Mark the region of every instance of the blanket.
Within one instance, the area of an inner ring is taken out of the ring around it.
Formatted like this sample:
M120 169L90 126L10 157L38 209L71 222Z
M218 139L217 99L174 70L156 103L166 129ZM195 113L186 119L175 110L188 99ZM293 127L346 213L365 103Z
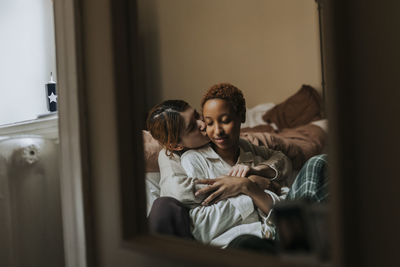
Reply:
M293 128L287 128L278 132L272 131L268 125L264 126L268 129L263 129L263 126L258 126L254 128L244 128L241 132L241 137L256 145L264 145L271 149L281 151L292 160L293 170L299 170L308 159L313 156L322 153L325 147L326 137L326 132L320 127L311 123Z

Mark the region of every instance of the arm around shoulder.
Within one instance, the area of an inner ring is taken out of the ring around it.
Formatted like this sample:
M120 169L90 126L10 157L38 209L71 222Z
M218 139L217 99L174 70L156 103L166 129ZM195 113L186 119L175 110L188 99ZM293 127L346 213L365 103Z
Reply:
M195 191L195 184L196 178L188 177L188 176L183 168L182 169L180 156L175 154L171 157L167 156L164 149L160 151L158 159L160 170L160 196L167 196L172 197L183 203L183 204L189 207L198 205L202 201L197 199L194 195Z

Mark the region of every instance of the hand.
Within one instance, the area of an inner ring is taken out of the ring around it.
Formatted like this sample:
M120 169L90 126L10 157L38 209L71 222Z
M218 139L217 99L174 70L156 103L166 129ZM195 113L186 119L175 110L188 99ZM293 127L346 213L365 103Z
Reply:
M268 178L265 178L260 176L254 175L252 175L247 178L249 179L255 183L263 190L269 190L279 195L281 194L281 186L278 182L274 181L272 181Z
M281 189L282 187L280 183L279 185L279 183L275 181L271 181L271 183L268 189L269 190L277 194L278 196L281 195Z
M269 166L267 165L263 165L261 164L252 168L251 169L248 175L254 175L261 176L267 178L274 178L276 175L276 171Z
M271 180L269 178L265 178L261 176L253 175L251 175L247 178L249 179L255 183L263 190L269 189L271 184Z
M237 164L233 166L227 175L228 176L242 177L246 177L248 176L251 169L250 167L244 164Z
M208 186L199 190L195 194L196 196L212 192L202 203L202 205L206 205L213 204L219 201L239 194L244 192L247 187L249 182L253 183L249 179L241 177L223 176L214 179L203 179L197 180L197 184L208 184Z

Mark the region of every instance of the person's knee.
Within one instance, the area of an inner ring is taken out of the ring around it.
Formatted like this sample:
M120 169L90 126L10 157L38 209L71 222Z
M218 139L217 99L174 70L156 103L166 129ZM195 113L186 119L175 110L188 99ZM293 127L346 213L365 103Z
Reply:
M316 173L314 172L321 173L327 168L327 164L326 155L324 154L321 155L314 156L307 160L307 161L302 168L299 173L299 176L306 176L313 175Z
M227 247L228 249L231 248L242 249L251 250L255 252L260 252L264 253L275 254L277 253L277 249L276 242L272 240L267 239L263 239L253 235L245 234L237 237L230 242Z
M153 203L152 210L158 210L162 211L164 209L168 209L178 204L180 202L174 198L170 197L158 197Z
M153 203L149 216L149 220L152 222L156 222L160 220L166 220L172 216L173 212L179 204L178 205L179 201L171 197L158 197Z
M315 156L312 157L308 160L306 161L305 165L308 166L312 166L320 164L321 160L319 157Z
M149 215L149 230L154 233L174 235L186 237L191 237L190 227L190 223L188 211L181 202L171 197L160 197L154 201L152 208Z
M322 155L317 155L310 158L306 163L306 165L317 166L325 166L327 162L327 158L325 154L320 154Z

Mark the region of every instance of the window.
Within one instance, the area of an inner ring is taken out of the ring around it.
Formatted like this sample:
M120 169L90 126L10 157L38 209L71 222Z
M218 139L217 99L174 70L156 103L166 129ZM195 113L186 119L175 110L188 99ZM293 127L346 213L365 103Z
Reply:
M50 80L51 71L56 81L56 69L55 48L54 27L53 4L53 0L2 0L0 3L0 80L0 125L35 119L39 116L49 113L47 106L47 97L45 88L45 84Z

